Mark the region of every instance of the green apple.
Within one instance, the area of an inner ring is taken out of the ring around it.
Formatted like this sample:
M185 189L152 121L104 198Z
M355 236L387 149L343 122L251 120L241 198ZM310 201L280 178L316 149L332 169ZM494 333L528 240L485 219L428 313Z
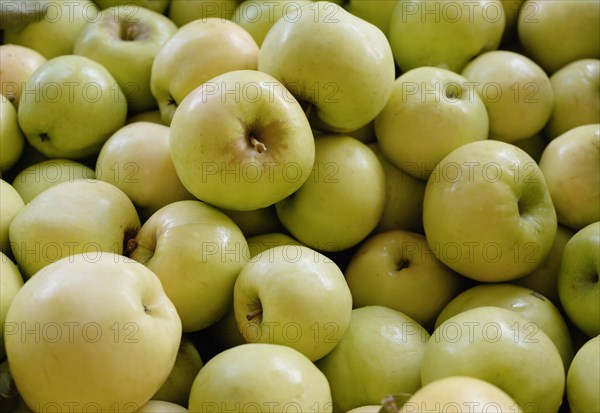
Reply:
M259 70L270 74L282 82L298 100L304 102L312 123L316 128L331 132L347 132L360 128L374 119L384 106L392 90L395 76L395 68L391 49L384 33L376 26L348 12L334 3L327 1L317 1L299 8L297 19L282 18L275 22L265 38L260 49L258 66ZM325 43L322 39L332 39Z
M26 205L13 219L9 228L10 244L17 263L25 279L29 279L42 268L60 259L80 252L92 262L106 252L121 254L127 251L130 246L130 241L140 228L140 221L135 207L125 193L113 185L99 180L80 179L56 184L41 193Z
M496 50L480 54L468 63L460 73L470 82L474 82L474 87L483 100L489 116L489 129L490 137L508 142L513 142L530 137L543 129L551 115L554 100L553 89L548 76L541 67L532 60L521 54L506 50Z
M167 15L176 25L180 27L192 21L212 18L231 19L240 0L196 0L192 1L188 0L171 0L168 8Z
M464 279L439 261L430 249L424 235L407 231L391 230L371 236L364 241L353 255L345 270L345 277L351 292L355 308L371 305L379 305L391 308L407 315L426 328L431 327L439 313L463 288Z
M584 343L580 349L578 350L568 371L566 381L566 392L571 413L581 413L595 411L600 411L600 394L597 389L600 388L600 336L596 336Z
M348 0L345 5L346 10L347 10L354 15L371 23L378 27L386 36L389 32L389 27L392 14L398 1L396 0Z
M190 412L229 411L279 412L288 411L328 413L332 411L332 404L330 387L326 378L305 355L290 347L276 344L248 343L224 351L211 358L199 372L192 386L188 407Z
M194 198L186 189L179 179L172 161L169 146L169 127L149 122L135 122L121 128L108 138L100 150L95 167L95 174L98 179L112 184L124 191L138 209L141 219L144 220L162 207L173 202Z
M24 202L28 203L39 194L50 187L62 182L71 182L78 179L96 179L95 170L82 163L68 159L49 159L31 165L21 170L16 176L12 182L13 186L21 196Z
M158 400L150 400L141 406L141 408L135 413L184 413L188 412L188 409L178 404L166 401Z
M312 248L322 251L341 251L358 244L375 228L383 212L386 198L385 173L377 155L365 144L354 138L344 135L322 135L315 140L315 161L310 176L300 189L291 196L276 204L277 214L283 226L300 242Z
M15 32L22 30L28 23L38 21L44 18L48 10L48 3L44 0L24 0L19 3L9 0L0 0L1 13L0 14L0 30L8 32L10 31Z
M20 212L25 207L25 203L17 190L8 182L0 178L0 252L10 256L12 255L11 242L9 235L9 228L13 220Z
M74 45L74 54L87 57L103 65L114 77L126 96L128 107L131 112L138 112L150 110L157 107L157 103L151 91L150 84L152 64L155 57L163 45L177 30L177 26L168 18L162 14L146 8L124 5L112 7L102 10L100 19L91 23L84 29Z
M374 405L366 405L358 407L352 409L347 411L347 413L380 413L382 408L382 405L376 405L372 404Z
M395 61L403 72L422 66L434 66L447 69L459 73L469 60L484 52L497 49L500 45L505 27L506 17L502 0L477 0L466 2L458 2L450 0L398 0L391 16L388 35Z
M247 242L240 229L224 213L209 205L197 200L184 200L170 203L157 211L146 220L134 240L130 257L142 263L158 275L167 294L177 309L185 332L196 331L207 327L222 318L231 306L234 284L239 273L245 265L249 257Z
M170 0L94 0L97 5L102 9L117 6L123 6L121 5L129 6L129 8L123 10L137 10L141 8L149 9L153 11L161 14L165 12L169 6Z
M271 205L266 207L246 211L242 211L220 208L225 214L231 218L242 231L247 238L262 234L285 231L280 222L274 205Z
M266 233L257 235L247 238L250 259L254 257L265 250L278 246L287 245L295 245L299 246L303 244L287 234L283 233Z
M600 124L600 97L597 92L600 87L600 59L580 59L566 65L558 70L550 76L554 97L554 105L551 116L545 128L546 133L549 139L553 139L573 128L588 124Z
M93 0L45 0L41 1L31 0L29 5L23 7L33 10L45 8L46 12L42 18L35 19L24 26L20 31L4 31L4 43L20 45L33 49L48 59L60 56L72 54L76 40L87 25L99 19L100 11ZM49 40L49 33L53 34Z
M441 311L435 322L435 328L448 319L461 312L474 308L484 306L496 306L513 311L531 322L551 339L560 353L566 372L574 354L573 345L568 326L559 309L549 300L539 293L530 289L508 283L494 283L477 285L466 290L455 296Z
M404 314L383 306L367 306L353 310L350 326L337 346L324 358L316 362L317 367L324 373L330 383L335 411L345 411L365 405L382 403L383 398L391 394L415 392L420 386L420 369L429 333L419 324Z
M467 376L482 379L500 388L516 401L523 411L557 412L563 400L565 381L565 371L560 354L551 339L541 330L537 324L523 317L516 312L501 307L483 306L461 312L440 324L434 331L425 348L421 369L421 380L423 387L439 379L451 376Z
M253 257L242 269L236 279L233 292L233 308L238 327L247 342L280 344L294 348L313 361L321 358L330 352L338 343L343 336L349 324L352 308L352 296L341 269L330 259L313 249L299 245L283 245L270 248Z
M5 339L7 355L14 380L21 396L32 410L39 412L49 409L84 411L91 408L97 411L108 411L112 408L122 412L134 412L153 395L167 378L175 362L181 336L181 323L174 306L163 291L160 281L152 272L141 264L120 255L105 252L92 259L86 254L77 254L65 257L47 266L24 284L15 297L8 312L5 325Z
M450 407L454 411L463 412L482 413L492 409L501 412L518 413L522 411L520 406L504 391L497 386L485 380L467 376L449 376L430 382L415 392L404 404L399 413L439 411Z
M561 304L570 321L585 334L590 338L600 334L600 283L598 278L600 273L600 257L598 253L600 246L600 220L577 231L564 247L561 265L558 276L558 291Z
M125 123L127 112L127 105L122 91L108 70L98 63L83 56L67 55L50 59L36 70L28 79L22 91L18 113L19 124L30 144L47 157L83 158L96 155L107 138Z
M0 176L5 173L17 163L23 152L25 140L24 136L19 126L17 111L9 99L4 95L0 93L0 118L2 121L0 125Z
M539 162L539 167L545 178L556 210L558 222L573 229L578 230L592 223L600 220L600 123L580 126L573 128L552 140L545 148Z
M428 243L438 259L448 266L466 277L483 282L496 282L513 280L526 275L534 270L543 262L551 248L556 234L557 218L548 187L537 163L522 150L512 144L494 140L486 140L466 144L454 150L437 165L427 184L424 197L423 224Z
M7 97L17 110L19 102L22 88L26 81L33 73L37 68L48 60L35 50L27 47L13 44L4 44L0 46L0 93Z
M520 12L523 4L526 0L501 0L503 6L505 17L505 27L502 40L501 46L515 42L518 36L517 30L517 26Z
M233 70L257 70L259 48L252 36L244 29L233 21L216 18L207 18L193 21L179 28L164 44L156 55L151 68L150 86L152 94L158 103L163 123L170 124L175 111L184 98L195 88L217 76ZM204 51L199 55L198 50Z
M3 359L5 355L4 336L4 324L8 310L15 296L24 283L23 279L17 266L9 257L2 252L0 252L0 359Z
M542 130L532 136L513 142L513 144L523 150L535 161L539 163L542 154L544 149L548 142L546 137Z
M585 58L600 59L600 39L597 35L600 25L600 3L596 1L581 1L559 0L548 1L526 0L521 8L518 21L518 39L523 48L525 54L541 66L547 73L551 74L570 63Z
M268 74L254 70L235 70L212 78L186 96L175 113L170 128L170 150L176 170L184 186L197 198L218 207L237 210L250 210L267 207L294 193L308 178L315 159L314 138L308 121L299 103L280 82Z
M391 95L385 106L375 119L375 131L382 154L397 167L416 178L427 180L436 164L454 149L466 143L488 139L489 130L489 119L483 100L475 91L473 85L460 75L449 70L435 67L420 67L408 71L397 78Z
M159 109L152 110L140 112L133 114L126 119L126 124L137 122L150 122L159 124L164 126L164 122L162 120L161 114Z
M196 376L203 365L203 361L190 336L183 334L181 340L180 345L174 365L169 376L152 398L154 400L158 400L177 404L183 406L187 406L191 387ZM169 411L164 412L169 413Z

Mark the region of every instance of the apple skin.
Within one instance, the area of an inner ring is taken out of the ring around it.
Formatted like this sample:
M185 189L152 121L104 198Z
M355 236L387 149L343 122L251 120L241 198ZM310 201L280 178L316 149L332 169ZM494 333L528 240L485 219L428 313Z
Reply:
M49 60L38 68L28 79L21 96L18 113L19 124L26 138L33 147L47 157L54 158L60 157L74 159L80 159L96 155L107 138L125 123L127 112L127 104L122 91L109 71L99 63L82 56L64 55Z
M275 205L278 217L283 226L300 242L319 251L342 251L358 244L375 228L384 210L386 197L385 172L377 156L368 146L354 138L344 135L322 135L315 138L315 161L310 175L304 184L293 194Z
M367 1L361 0L348 0L345 5L346 10L347 10L354 15L371 23L378 27L386 36L389 32L389 27L392 14L398 0L371 0Z
M21 94L21 90L26 81L37 68L48 60L35 50L27 47L13 44L4 44L0 46L0 93L7 97L17 110Z
M375 119L375 131L380 148L385 157L398 168L419 179L427 180L436 164L453 150L466 143L487 139L489 132L489 119L484 102L466 78L449 70L435 67L418 67L402 74L396 79L392 93L385 106ZM437 122L430 122L433 117Z
M600 124L591 124L576 127L555 138L545 147L539 162L539 166L545 178L556 210L558 222L573 229L578 230L596 221L600 221Z
M513 311L498 307L483 306L464 311L446 320L435 329L426 345L421 370L421 381L423 386L442 378L450 376L469 376L488 381L501 389L516 401L523 411L534 409L541 412L557 412L563 400L565 381L565 371L560 354L551 339L535 324Z
M180 27L194 20L201 20L210 18L231 19L236 8L240 2L239 0L196 0L192 1L186 0L171 0L167 11L167 15L176 25Z
M90 261L105 253L114 253L121 254L127 251L129 242L139 230L141 224L136 209L126 194L112 184L97 180L81 179L59 183L44 191L25 206L12 221L9 228L9 233L11 248L24 278L29 279L42 268L64 257L79 253L89 257Z
M555 72L550 77L554 95L554 107L550 118L545 128L546 136L551 140L575 127L590 124L600 124L600 97L597 91L600 87L600 59L580 59L566 65Z
M315 155L314 140L308 121L301 107L280 82L268 74L253 70L235 70L213 78L191 92L180 104L172 120L169 139L171 153L176 170L184 186L197 198L217 207L238 210L250 210L268 207L293 193L308 179Z
M19 127L17 111L13 105L6 96L0 94L0 117L3 121L0 125L0 176L4 174L16 164L21 156L24 149L25 139L23 134Z
M174 307L164 292L158 278L144 266L118 254L102 253L92 261L85 253L68 256L47 266L24 284L15 297L7 314L5 335L7 356L15 383L25 402L33 411L44 411L51 405L80 410L87 405L93 405L97 411L108 411L117 404L119 411L135 411L152 396L165 380L174 365L181 336L181 323ZM46 379L52 375L52 382Z
M567 373L566 384L566 392L571 413L582 413L594 411L600 411L600 393L597 391L600 386L600 336L595 336L587 341L579 348Z
M275 232L281 232L285 231L278 218L274 204L266 207L245 211L241 211L222 208L218 208L222 211L234 221L242 231L247 238L259 235Z
M20 195L14 187L8 182L0 178L0 252L12 257L12 252L9 231L10 225L14 219L25 206L25 203Z
M166 401L158 400L150 400L144 404L136 413L184 413L188 412L188 409L178 404Z
M454 150L437 165L427 184L424 197L423 224L428 243L438 259L448 266L466 277L483 282L494 282L509 281L526 275L538 267L546 257L552 246L557 226L556 212L545 180L536 162L522 150L511 144L495 140L486 140L466 144Z
M211 358L199 372L192 386L188 407L190 412L214 411L243 411L248 410L266 412L275 412L295 410L304 412L313 411L328 413L332 411L332 404L330 387L325 376L316 368L312 362L298 351L284 345L257 343L249 343L240 345L224 351Z
M600 256L598 252L600 248L600 220L577 231L564 247L561 265L558 276L558 291L561 304L569 320L585 334L590 338L600 334L600 283L598 279L600 272Z
M23 279L17 266L9 257L2 252L0 252L0 359L3 359L6 354L5 352L4 337L4 324L8 310L15 296L24 283Z
M140 112L133 114L126 119L126 124L130 124L136 122L150 122L155 123L161 125L165 125L162 119L159 108L152 110Z
M127 10L137 10L141 7L151 10L158 13L164 13L167 9L169 5L171 0L94 0L97 5L102 9L105 9L110 7L119 6L123 5L130 6Z

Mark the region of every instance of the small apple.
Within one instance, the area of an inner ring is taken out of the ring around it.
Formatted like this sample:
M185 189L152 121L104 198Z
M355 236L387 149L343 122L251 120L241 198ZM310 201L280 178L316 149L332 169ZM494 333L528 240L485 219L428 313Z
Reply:
M382 408L382 405L367 405L363 406L357 407L347 411L346 413L380 413Z
M262 234L285 231L280 222L274 204L266 207L246 211L242 211L220 208L223 212L233 220L247 238Z
M136 413L184 413L188 412L188 409L178 404L166 401L158 400L149 400L143 405L141 407Z
M301 243L285 233L266 233L257 235L247 238L250 258L254 257L265 250L278 246L289 245L294 245L298 246L302 245Z
M0 46L0 93L8 98L17 110L18 108L22 88L26 81L38 67L48 60L35 50L27 47L13 44L4 44Z
M600 334L600 284L599 280L600 268L600 256L598 252L600 248L600 220L577 231L564 247L561 265L558 276L558 291L561 304L570 321L585 334L590 338Z
M277 412L292 411L307 412L312 411L325 413L332 412L332 404L330 387L326 378L305 355L290 347L276 344L249 343L240 345L224 351L211 358L199 372L192 386L188 407L190 412L227 411L270 411Z
M2 11L0 14L0 30L8 32L10 31L17 32L23 29L28 23L38 21L45 17L48 10L48 2L44 0L26 0L19 3L7 0L2 0L0 4Z
M389 28L391 17L398 0L348 0L345 6L348 11L354 15L371 23L378 27L386 36L389 32Z
M9 228L13 220L20 212L25 207L25 203L20 195L14 187L8 182L0 178L0 252L1 252L12 257L11 244L9 234Z
M171 0L168 8L167 15L176 25L180 27L194 20L204 20L210 18L217 18L231 20L236 8L241 0L196 0L192 1L188 0Z
M169 6L170 0L94 0L101 9L105 9L110 7L121 6L129 6L128 10L136 10L142 8L149 9L153 11L161 14L165 12Z
M8 310L15 296L24 283L23 279L17 266L9 257L2 252L0 252L0 359L3 359L5 355L4 334L4 324ZM0 395L0 400L3 398Z
M23 152L25 140L24 136L19 126L17 111L6 95L0 94L0 118L2 121L0 125L0 176L5 173L17 163Z
M600 393L597 391L600 386L600 336L595 336L584 343L576 353L567 374L566 383L566 393L571 413L582 413L596 411L600 411Z
M505 27L502 40L500 47L513 43L516 41L518 35L517 30L517 26L520 12L523 4L525 0L501 0L503 6L505 17Z
M543 131L541 131L531 136L514 142L513 144L523 150L535 161L539 163L543 151L548 143L548 141Z
M136 113L128 117L126 121L126 124L137 122L150 122L159 124L164 126L164 122L162 120L161 114L159 109L150 110Z
M11 371L20 395L32 410L38 412L51 409L82 411L92 408L96 411L108 411L112 408L122 412L135 412L153 395L167 378L174 364L181 337L181 323L174 307L164 292L159 279L143 265L120 255L104 252L92 258L86 254L77 254L65 257L45 267L23 285L15 297L8 312L5 325L5 344Z

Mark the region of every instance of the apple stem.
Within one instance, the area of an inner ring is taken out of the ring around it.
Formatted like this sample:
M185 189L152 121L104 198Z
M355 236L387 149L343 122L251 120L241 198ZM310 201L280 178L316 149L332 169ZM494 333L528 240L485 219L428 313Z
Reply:
M382 404L383 410L387 413L399 413L399 410L394 397L391 395L386 397L382 400Z
M258 309L251 312L246 315L246 319L249 321L253 320L253 319L262 314L262 309Z
M135 25L131 25L126 28L125 36L125 40L129 41L134 40L137 34L137 29Z
M262 153L266 151L267 149L265 145L261 142L256 139L255 137L251 136L250 138L250 142L256 150L258 153Z

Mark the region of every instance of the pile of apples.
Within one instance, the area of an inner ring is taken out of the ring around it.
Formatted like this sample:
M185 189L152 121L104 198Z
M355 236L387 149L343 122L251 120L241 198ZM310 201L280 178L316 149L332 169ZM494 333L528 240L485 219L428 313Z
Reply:
M548 412L600 412L600 0L0 0L0 192L0 413L11 412Z

